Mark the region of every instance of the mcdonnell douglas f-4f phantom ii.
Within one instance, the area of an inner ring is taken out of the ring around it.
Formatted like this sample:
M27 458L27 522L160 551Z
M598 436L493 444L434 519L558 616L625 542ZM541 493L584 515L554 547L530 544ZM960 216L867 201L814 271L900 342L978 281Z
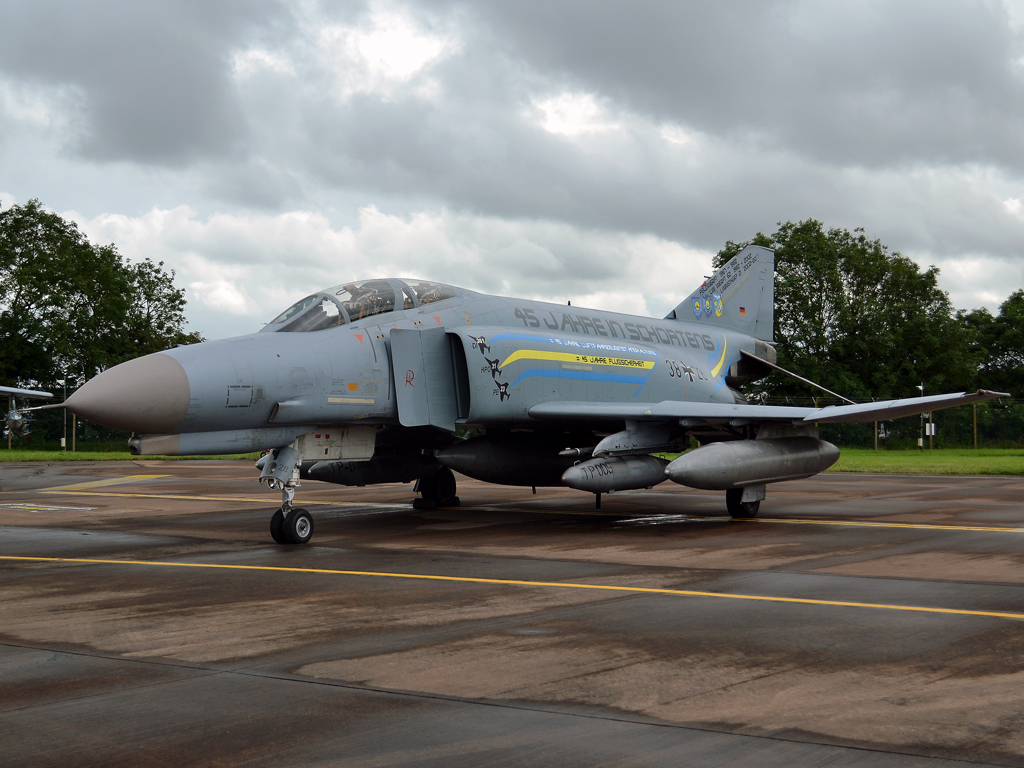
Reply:
M301 299L255 334L175 348L117 365L89 381L66 401L66 408L96 423L137 433L128 443L134 455L200 455L271 450L257 463L261 481L282 492L283 502L271 519L271 534L278 543L306 543L313 533L312 517L292 503L300 477L352 486L416 480L419 507L457 504L454 470L483 481L529 487L561 485L599 494L649 487L668 479L695 488L725 491L727 510L735 517L754 517L769 483L813 476L837 461L839 449L818 438L818 424L881 421L1002 396L986 391L817 408L747 405L738 387L778 369L773 341L774 252L753 245L740 252L662 320L488 295L428 281L373 279L334 286ZM701 444L670 462L652 454L685 449L692 436ZM481 434L465 439L455 437L461 425Z

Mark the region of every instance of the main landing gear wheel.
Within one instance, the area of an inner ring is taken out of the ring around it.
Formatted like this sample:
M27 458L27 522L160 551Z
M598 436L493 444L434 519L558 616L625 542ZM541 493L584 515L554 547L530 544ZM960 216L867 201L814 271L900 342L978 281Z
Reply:
M421 478L416 485L422 497L413 501L414 508L420 508L429 509L439 507L459 506L460 501L457 495L457 483L453 472L446 467L432 474Z
M284 532L289 542L293 544L305 544L310 540L313 534L313 519L307 510L303 509L293 509L284 522Z
M271 536L277 544L284 544L289 543L284 531L284 518L282 510L278 509L271 518L270 527Z
M727 509L731 517L738 519L747 519L754 518L758 514L760 501L742 502L743 488L727 489L726 496Z

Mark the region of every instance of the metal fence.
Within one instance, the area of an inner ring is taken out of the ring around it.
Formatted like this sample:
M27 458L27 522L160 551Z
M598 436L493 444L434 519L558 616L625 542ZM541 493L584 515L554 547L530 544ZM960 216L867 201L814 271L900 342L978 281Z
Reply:
M923 437L924 448L1024 448L1024 399L1005 398L1000 400L936 411L922 416L915 416L874 424L836 424L820 425L821 438L837 444L855 447L878 447L882 449L905 449L918 447L918 439ZM769 398L750 400L759 404L816 407L843 404L838 400L827 396L820 398L807 397ZM925 435L929 421L934 424L934 436Z

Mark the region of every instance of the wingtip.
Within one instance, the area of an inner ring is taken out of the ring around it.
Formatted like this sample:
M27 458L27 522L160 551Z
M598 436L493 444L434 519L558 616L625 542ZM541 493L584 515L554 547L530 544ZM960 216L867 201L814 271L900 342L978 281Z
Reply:
M988 390L981 389L977 391L977 395L982 397L989 398L1012 398L1012 393L999 392Z

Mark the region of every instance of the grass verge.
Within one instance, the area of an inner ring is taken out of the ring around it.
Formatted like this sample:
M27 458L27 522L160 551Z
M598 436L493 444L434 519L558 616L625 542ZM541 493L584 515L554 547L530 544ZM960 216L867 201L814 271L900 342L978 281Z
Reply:
M869 449L843 448L837 463L830 468L829 472L857 472L911 474L976 475L1024 475L1024 449L950 449L891 451L876 451Z

